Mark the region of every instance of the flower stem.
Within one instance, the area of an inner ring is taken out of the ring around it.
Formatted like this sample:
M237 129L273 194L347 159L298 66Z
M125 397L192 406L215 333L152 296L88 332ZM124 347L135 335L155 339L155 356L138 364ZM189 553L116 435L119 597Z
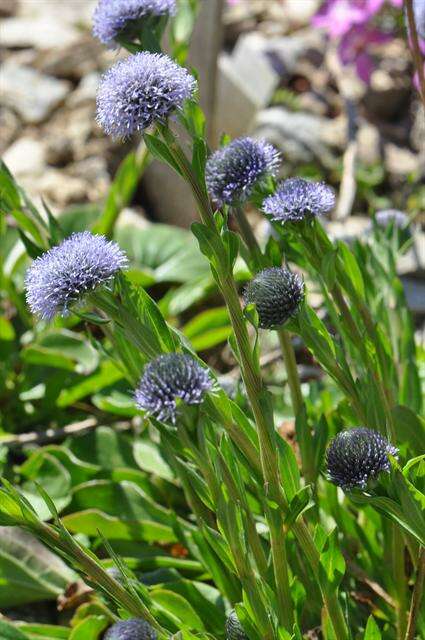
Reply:
M398 526L393 523L390 527L390 531L392 551L392 565L394 593L396 604L396 614L397 636L397 640L404 640L406 631L407 619L406 577L405 572L405 565L404 551L405 549L403 537Z
M425 547L420 547L418 561L417 574L415 583L412 594L407 626L405 640L414 640L417 620L422 602L425 573Z
M294 416L296 418L304 405L300 382L295 355L290 335L282 326L277 332L282 352L284 365L285 366ZM262 268L271 266L270 262L267 257L262 252L244 211L241 206L235 206L233 211L238 223L241 234L250 253L253 264L255 265L256 271L260 271ZM312 457L313 445L311 433L307 428L303 442L299 442L302 463L303 473L307 482L314 482L315 475Z

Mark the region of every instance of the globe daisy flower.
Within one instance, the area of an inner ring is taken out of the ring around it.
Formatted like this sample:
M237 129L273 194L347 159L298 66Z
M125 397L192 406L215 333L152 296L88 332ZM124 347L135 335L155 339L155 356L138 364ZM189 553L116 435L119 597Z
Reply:
M369 481L377 478L381 472L390 472L390 464L389 455L396 457L398 453L397 448L393 446L378 432L365 428L354 428L340 432L331 442L328 447L326 457L329 480L346 491L355 488L365 489Z
M206 183L210 198L220 206L225 204L231 205L241 203L247 199L255 186L268 177L276 174L279 164L279 153L272 145L263 140L257 140L247 137L235 139L227 145L213 153L208 160L206 166Z
M155 123L164 123L177 110L181 108L185 100L192 96L196 87L196 82L189 72L165 55L146 52L142 52L131 56L117 63L102 76L97 95L97 121L106 133L114 138L127 138L137 132L142 132Z
M175 0L100 0L95 9L93 16L93 35L108 47L114 47L118 46L117 38L129 29L138 28L142 20L152 18L159 18L166 15L170 15L174 13L176 8L176 4Z
M275 193L267 197L263 203L263 210L273 221L277 221L282 223L289 222L298 222L305 219L319 216L327 213L332 210L335 204L335 195L332 188L322 182L315 182L299 178L290 178L280 183L277 188Z
M51 320L58 314L64 316L68 314L72 306L84 300L85 295L111 280L116 273L127 266L127 257L117 244L100 235L94 235L88 231L73 234L58 245L43 254L34 261L27 271L25 279L26 299L32 313L45 320Z
M161 355L147 365L135 394L136 406L154 416L159 420L175 422L177 413L177 401L180 400L187 404L192 405L202 403L204 394L212 388L212 382L208 371L200 366L198 362L188 354L170 353Z

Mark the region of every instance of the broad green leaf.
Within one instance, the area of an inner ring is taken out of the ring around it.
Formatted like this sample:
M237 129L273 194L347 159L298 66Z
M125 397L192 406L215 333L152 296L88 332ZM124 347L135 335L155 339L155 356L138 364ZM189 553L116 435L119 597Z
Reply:
M29 533L15 527L0 527L0 607L4 608L21 605L44 600L55 600L59 594L64 592L68 585L76 580L76 574L68 568L60 558L54 554Z
M70 628L61 626L46 624L38 624L18 623L17 626L22 632L26 633L31 640L68 640L71 632Z
M197 613L184 597L166 589L155 589L149 593L151 598L157 607L165 612L170 614L179 620L181 627L191 630L197 631L201 631L205 630L204 624Z
M78 624L72 631L69 637L69 640L100 640L101 634L109 624L107 618L103 616L89 616Z
M9 623L4 620L0 620L0 636L1 640L29 640L29 637L16 627Z
M320 554L319 577L322 584L322 588L326 591L336 591L345 573L345 563L344 558L339 548L338 539L338 534L337 529L334 529L327 537L324 547Z
M170 481L174 481L174 474L158 448L153 442L138 440L134 442L133 449L133 455L138 466L143 470L147 472L152 473L166 480Z
M131 520L123 520L117 517L110 516L97 509L89 509L83 511L64 516L62 519L64 525L73 533L81 533L93 537L98 537L99 530L107 539L143 541L167 543L176 542L176 538L170 527L148 520L139 520L135 518Z
M379 628L373 616L370 615L367 623L363 640L381 640L382 638Z

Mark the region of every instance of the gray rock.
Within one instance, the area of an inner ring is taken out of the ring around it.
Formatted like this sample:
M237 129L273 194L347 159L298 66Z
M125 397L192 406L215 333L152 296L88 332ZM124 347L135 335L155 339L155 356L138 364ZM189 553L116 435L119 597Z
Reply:
M0 76L0 87L3 103L17 112L25 122L33 124L43 122L50 114L65 98L71 87L70 83L47 76L45 76L30 68L22 67L6 62L3 66Z
M334 159L327 145L323 134L328 123L327 119L304 112L292 112L282 107L274 107L260 112L255 119L254 128L256 135L267 139L282 151L285 159L296 163L317 160L324 166L331 168L334 164Z
M9 169L15 176L20 177L27 175L37 176L41 174L45 166L45 148L43 143L39 140L26 136L24 136L15 141L6 151L2 157Z
M19 119L15 113L10 109L4 107L0 109L0 153L3 153L12 142L17 134L20 127L20 123Z
M2 46L12 48L22 48L33 47L39 49L50 49L56 47L62 47L73 44L78 40L79 36L78 31L71 26L65 24L61 21L47 16L37 19L16 17L7 19L2 22L1 33Z

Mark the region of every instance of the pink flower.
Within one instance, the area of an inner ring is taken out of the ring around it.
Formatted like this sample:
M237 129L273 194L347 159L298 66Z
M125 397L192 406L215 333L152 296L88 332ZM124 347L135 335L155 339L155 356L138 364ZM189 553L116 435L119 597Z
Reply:
M369 83L374 66L373 59L370 54L370 50L371 46L385 43L392 39L391 35L383 33L377 29L363 25L354 25L342 37L338 46L338 51L340 59L343 65L347 65L354 64L357 74L365 83Z
M386 0L325 0L318 12L313 18L313 25L320 28L324 28L331 38L339 38L349 31L355 25L364 24L380 10ZM390 0L392 6L401 7L403 0Z

